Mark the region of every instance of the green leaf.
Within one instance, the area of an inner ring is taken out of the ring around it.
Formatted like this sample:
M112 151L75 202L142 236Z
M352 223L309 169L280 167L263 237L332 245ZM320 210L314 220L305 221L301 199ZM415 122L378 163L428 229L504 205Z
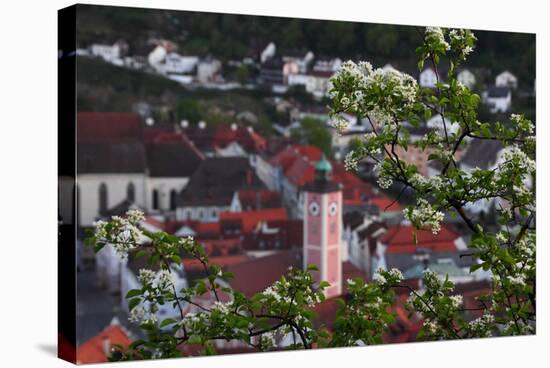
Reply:
M177 321L171 318L166 318L168 319L163 320L160 325L161 328L169 325L172 324L176 323Z
M132 311L139 303L140 305L141 299L137 298L134 298L129 300L128 305L129 310Z
M182 262L181 257L178 255L172 255L171 258L174 263L181 264Z
M189 344L199 344L203 341L202 340L201 336L197 335L190 335L188 341Z
M137 296L142 295L142 290L140 289L132 289L127 292L126 297L127 299L132 298Z
M94 252L96 253L100 251L105 245L105 243L98 242L94 247Z
M309 271L318 271L318 269L317 265L313 264L308 264L307 269Z

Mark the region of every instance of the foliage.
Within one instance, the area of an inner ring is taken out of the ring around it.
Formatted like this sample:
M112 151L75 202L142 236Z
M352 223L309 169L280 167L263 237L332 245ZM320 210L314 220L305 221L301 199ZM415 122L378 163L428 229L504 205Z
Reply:
M333 101L331 115L336 122L335 127L341 131L347 127L340 113L351 113L370 121L373 132L366 135L359 146L349 153L345 160L347 169L356 169L359 161L367 157L377 162L375 169L380 187L401 186L401 193L407 190L415 195L417 203L404 209L404 216L417 229L430 230L437 234L446 213L458 214L472 234L471 255L477 262L471 269L472 273L480 268L492 274L492 292L478 299L480 306L474 310L483 311L483 317L469 322L464 320L459 296L452 294L455 285L449 280L440 281L431 271L425 274L423 291L412 291L409 307L423 316L425 323L421 337L443 339L533 333L536 319L535 274L535 221L536 213L534 187L536 170L534 124L522 115L512 114L510 118L511 124L480 122L477 113L480 97L456 80L456 71L473 50L476 37L468 30L449 30L427 27L422 45L416 50L419 57L418 68L423 70L426 62L435 71L438 81L434 89L420 88L410 76L395 70L373 69L369 63L346 62L338 74L332 80L333 87L331 94ZM500 141L504 148L499 160L493 167L468 169L461 166L456 159L457 151L486 140ZM468 213L468 206L480 201L492 201L496 205L500 228L495 234L485 228ZM397 154L397 146L405 150L411 145L429 153L428 159L441 169L436 175L426 177L419 173L416 166ZM410 129L419 127L436 114L441 116L442 123L414 141L410 137ZM444 58L450 67L444 83L437 67Z
M203 354L215 354L214 340L235 341L260 351L279 349L310 349L315 346L345 346L350 341L362 341L366 344L381 343L384 329L393 317L386 309L393 301L393 293L390 284L400 282L399 271L381 271L380 281L367 285L361 280L349 281L350 293L355 296L349 303L340 300L339 317L332 337L324 327L314 326L315 315L313 308L324 299L323 289L330 285L326 282L315 283L312 273L318 271L315 265L308 266L307 270L291 269L277 281L263 291L248 298L242 293L227 286L233 275L210 263L203 248L190 237L181 238L162 232L150 232L140 227L144 213L131 209L125 218L113 216L110 222L99 221L94 224L95 228L86 241L99 252L107 243L122 257L147 257L147 263L153 269L140 269L138 277L142 287L128 291L127 296L131 322L138 324L147 335L147 339L134 341L129 347L118 347L111 360L127 360L182 357L185 345L201 345ZM173 270L181 264L182 256L191 257L200 262L206 276L192 286L179 289L175 286ZM157 313L162 305L171 305L178 313L173 316L158 321ZM362 302L376 298L368 309L362 310ZM285 336L291 341L283 346L276 345ZM186 305L195 308L196 312L186 312ZM204 295L210 296L211 303L205 302ZM364 324L360 321L366 317Z
M332 157L332 136L330 131L326 124L322 121L314 118L306 117L301 121L300 126L291 130L291 136L303 143L309 144L319 148L323 153L329 157Z
M534 333L536 320L535 265L535 150L534 125L522 115L511 115L511 127L500 123L490 124L479 121L476 111L481 98L456 81L456 69L473 50L475 37L470 31L427 28L423 44L417 49L420 69L428 62L438 76L438 82L435 89L420 88L412 77L395 70L374 69L369 63L346 62L333 80L331 115L338 130L346 129L346 123L339 115L344 112L368 119L373 130L357 143L345 160L347 169L355 169L359 161L367 157L377 162L376 169L380 186L386 189L396 184L416 195L415 204L404 209L404 215L416 229L428 229L437 234L446 214L455 213L463 220L472 235L470 256L477 260L470 272L481 269L492 274L491 292L478 298L479 307L467 307L451 281L426 269L421 287L417 290L403 283L399 270L377 271L374 282L366 283L362 279L347 280L347 298L338 300L339 306L331 333L315 323L314 306L324 300L323 289L330 285L326 282L316 283L312 274L317 269L312 265L306 270L292 269L264 291L249 298L230 287L228 281L232 275L211 264L203 248L191 238L180 238L163 232L153 233L142 228L143 213L130 210L125 218L115 216L108 222L98 221L87 242L98 251L108 243L121 256L147 257L151 269L140 270L141 287L127 293L131 319L147 333L147 338L133 342L129 348L119 348L110 359L121 360L161 358L182 356L186 345L200 345L204 354L215 354L214 340L235 341L260 351L279 349L304 349L381 343L383 335L395 317L390 311L394 301L394 288L404 288L411 294L406 306L424 320L419 339L450 339ZM458 150L485 140L499 140L505 148L499 161L491 168L465 170L455 159ZM180 265L182 257L193 257L203 266L205 277L191 286L176 290L172 270ZM407 149L411 145L430 151L429 160L438 163L439 173L431 177L421 175L415 166L396 153L397 146ZM469 215L468 206L481 200L494 200L498 208L499 231L491 232ZM431 129L418 140L411 141L409 129L425 123L434 114L441 114L442 125ZM156 311L164 304L170 305L177 311L177 315L158 321ZM450 65L446 84L439 79L438 65L444 57ZM309 140L320 125L316 120L304 120ZM193 306L197 312L184 312L184 306ZM476 319L469 318L475 311L482 314ZM212 303L205 303L203 296L208 296Z

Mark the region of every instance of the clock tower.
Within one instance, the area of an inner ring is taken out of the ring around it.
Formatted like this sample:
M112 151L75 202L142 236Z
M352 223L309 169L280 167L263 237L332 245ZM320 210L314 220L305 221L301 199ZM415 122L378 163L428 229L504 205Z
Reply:
M319 271L313 273L317 282L328 281L331 285L324 290L326 298L338 296L342 294L342 246L341 242L342 232L342 193L340 185L332 181L332 167L329 161L323 156L315 165L315 179L304 187L304 210L303 219L304 243L303 250L304 268L309 264L316 264Z

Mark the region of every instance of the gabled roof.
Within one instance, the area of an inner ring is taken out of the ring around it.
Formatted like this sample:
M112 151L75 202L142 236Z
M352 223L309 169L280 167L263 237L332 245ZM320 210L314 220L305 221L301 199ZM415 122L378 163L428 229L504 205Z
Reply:
M118 174L125 173L145 173L146 169L146 164L145 153L143 144L137 141L127 141L129 142L107 143L82 143L77 145L77 171L79 174L98 173L114 173Z
M452 230L450 224L442 224L440 232L435 236L431 231L423 230L415 230L412 225L402 225L390 226L382 237L380 241L388 246L386 253L391 254L401 253L408 254L413 254L419 247L426 248L434 252L450 252L457 251L457 247L455 241L460 238L459 234ZM414 232L416 232L417 243L414 242Z
M248 158L238 157L212 157L203 160L191 177L187 186L182 193L179 194L177 202L179 207L192 206L227 206L231 203L234 193L243 189L261 189L265 187L249 164Z
M146 144L146 151L150 177L190 177L198 167L204 158L200 152L191 145L189 141L180 136L179 140L171 141L159 141L155 143Z
M461 164L466 165L472 168L489 169L497 162L499 152L504 148L501 142L496 140L477 140L470 143L460 161Z
M502 98L507 97L510 93L510 89L509 87L499 86L490 86L487 91L487 93L488 97L493 98Z
M221 148L225 147L231 143L236 142L249 153L255 153L264 151L267 147L267 140L257 133L251 128L240 126L232 126L222 125L216 127L208 126L203 129L196 126L185 129L185 133L194 144L203 151L214 151L216 147Z
M142 129L140 117L136 113L124 112L77 112L77 143L107 143L120 142L132 140L140 140L142 135Z
M127 346L131 344L131 340L120 325L112 325L103 330L101 333L87 341L77 348L77 364L85 364L107 362L107 356L104 350L106 344L112 346L115 344L119 344L123 346Z

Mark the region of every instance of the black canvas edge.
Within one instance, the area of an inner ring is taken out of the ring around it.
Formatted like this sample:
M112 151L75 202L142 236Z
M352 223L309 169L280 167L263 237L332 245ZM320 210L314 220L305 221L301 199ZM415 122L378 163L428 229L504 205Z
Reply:
M77 233L76 208L76 121L76 5L58 10L58 357L69 362L76 363L76 237Z

